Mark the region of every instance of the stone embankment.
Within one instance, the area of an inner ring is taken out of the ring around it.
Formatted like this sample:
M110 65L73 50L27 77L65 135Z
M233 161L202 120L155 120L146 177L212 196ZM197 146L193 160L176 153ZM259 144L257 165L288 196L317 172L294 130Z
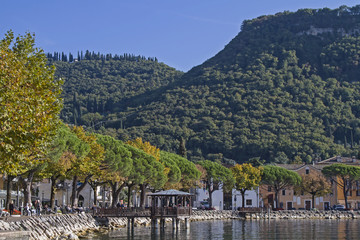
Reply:
M310 211L304 210L285 210L281 211L276 211L259 213L249 214L245 215L246 219L360 219L360 211L338 211L334 210L326 211L314 210Z
M127 218L111 218L95 220L90 214L80 213L82 214L71 214L44 216L20 219L17 221L4 221L0 220L0 230L16 232L28 232L31 240L64 239L78 239L78 236L87 235L96 232L104 232L115 229L126 227L128 223ZM194 210L190 220L192 221L215 220L238 219L297 219L360 219L360 211L310 211L300 210L282 211L255 213L244 215L236 211L227 210L221 211ZM134 226L149 226L152 221L148 218L136 218ZM171 218L165 220L171 222Z
M238 214L240 213L236 211L226 210L195 210L192 215L190 219L192 221L212 220L216 220L235 219L242 219L241 215Z
M78 239L77 235L83 235L89 231L91 232L100 230L98 224L94 218L89 214L73 214L55 215L35 217L25 218L21 220L17 221L0 221L0 229L4 231L10 231L14 232L19 231L27 231L29 234L29 239L34 240L63 239Z

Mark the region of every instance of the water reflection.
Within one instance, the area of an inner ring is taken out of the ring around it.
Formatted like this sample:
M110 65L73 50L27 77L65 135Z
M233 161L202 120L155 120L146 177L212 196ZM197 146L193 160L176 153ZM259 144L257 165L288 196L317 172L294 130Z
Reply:
M176 240L181 240L185 239L194 240L206 239L204 240L239 239L304 239L360 239L360 220L269 220L250 221L232 220L227 221L214 221L192 222L190 225L190 229L186 229L183 225L177 230L173 230L171 224L166 225L165 229L158 228L153 230L149 227L137 227L133 229L123 229L111 232L109 234L90 238L96 240L113 240L117 239L140 240L146 239L157 240L167 240L171 239Z

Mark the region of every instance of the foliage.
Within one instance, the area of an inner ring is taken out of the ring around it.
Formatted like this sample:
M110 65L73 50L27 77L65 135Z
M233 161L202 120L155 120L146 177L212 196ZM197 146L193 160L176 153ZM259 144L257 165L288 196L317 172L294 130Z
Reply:
M13 31L9 31L0 43L0 159L1 171L13 175L20 174L32 168L39 163L45 153L47 147L55 133L59 123L58 115L62 106L61 102L59 98L61 91L61 81L54 81L54 68L47 65L47 60L45 55L41 49L35 48L35 39L31 34L27 33L23 36L19 36L14 39Z
M296 186L300 184L301 182L301 177L297 173L278 166L266 165L268 166L264 166L262 176L261 184L262 184L270 186L274 189L275 194L276 208L280 207L279 206L279 191L288 188Z
M345 200L345 204L347 208L348 205L347 196L349 191L351 191L352 187L356 180L357 182L360 178L360 167L343 164L340 163L336 163L329 166L324 167L322 171L322 172L325 176L330 178L341 188L342 188Z
M142 138L136 138L135 140L131 141L130 140L126 142L127 144L142 150L146 153L152 156L158 161L160 160L160 149L155 146L151 145L150 142L143 142Z
M209 202L211 207L212 205L212 194L216 189L217 191L221 185L224 190L225 191L229 191L233 188L234 184L234 178L233 178L231 170L227 168L216 162L211 161L207 160L203 160L198 162L198 164L202 166L206 171L206 178L202 180L205 181L209 194Z
M160 161L166 164L171 164L170 171L168 175L169 183L166 188L170 189L171 188L186 190L186 191L195 186L200 177L200 173L197 168L195 164L182 157L179 155L170 152L160 151ZM177 169L181 172L179 174Z
M104 161L106 166L105 170L106 172L102 179L104 181L108 180L109 181L119 182L120 180L124 181L125 178L128 177L133 167L132 155L123 142L115 139L109 136L102 135L98 134L97 137L97 141L105 150L105 157Z
M82 158L77 158L72 164L71 169L69 173L74 176L83 176L85 177L89 175L93 175L100 170L100 167L104 158L104 149L101 145L97 143L96 135L86 133L82 127L73 126L72 130L80 140L88 144L90 149L86 155Z
M261 179L261 175L262 167L254 167L250 164L244 163L246 164L239 165L241 164L236 164L235 166L231 168L232 174L234 178L235 182L235 188L238 190L244 190L242 191L250 190L254 189L259 186Z
M132 169L126 181L132 184L142 184L146 183L150 185L153 189L159 189L166 183L167 179L166 175L164 173L164 166L152 156L139 149L126 144L126 148L130 151L132 155L133 165Z
M56 135L49 148L48 155L49 160L47 162L47 167L43 170L43 174L53 176L65 177L72 166L72 163L77 159L82 159L89 153L90 149L89 144L79 139L73 131L66 125L62 124L59 128Z
M259 186L261 180L262 168L263 167L253 167L251 164L245 163L241 165L237 164L235 166L231 168L232 173L235 183L235 188L241 192L242 198L242 206L244 209L245 205L245 191L254 189Z
M332 192L331 189L331 185L330 183L323 175L319 174L310 174L306 175L301 175L302 180L300 185L299 185L294 188L295 192L300 193L308 194L312 195L312 208L315 208L315 197L322 197L327 195Z

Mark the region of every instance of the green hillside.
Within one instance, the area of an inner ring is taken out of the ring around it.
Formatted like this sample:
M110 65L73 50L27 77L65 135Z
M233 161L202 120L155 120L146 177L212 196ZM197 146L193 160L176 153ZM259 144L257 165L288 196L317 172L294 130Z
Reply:
M131 103L118 99L119 107L109 113L103 114L104 126L96 128L98 131L115 135L122 139L140 136L163 150L177 151L181 137L185 139L188 157L193 160L205 158L212 160L232 159L240 163L254 157L259 157L268 161L284 162L301 161L309 162L319 157L324 158L338 154L357 155L360 141L360 94L359 90L360 30L360 5L352 8L344 6L334 10L326 9L303 9L296 12L285 12L246 21L242 24L241 31L221 52L201 65L194 68L177 80L175 76L181 76L175 70L171 81L167 80L144 95L134 93ZM110 121L112 117L122 124L116 126ZM131 86L137 81L131 81ZM121 92L121 87L116 91Z
M48 58L56 67L56 76L64 80L63 96L64 100L64 108L60 116L67 122L92 127L104 123L113 124L116 129L121 125L116 113L127 111L133 106L137 106L145 103L157 96L159 91L162 92L164 88L171 85L174 81L180 77L183 73L162 63L158 63L156 58L147 58L139 56L134 56L126 54L122 56L114 55L116 56L96 54L86 51L85 55L79 55L75 61L70 53L69 59L64 53L61 58L59 53L48 54Z

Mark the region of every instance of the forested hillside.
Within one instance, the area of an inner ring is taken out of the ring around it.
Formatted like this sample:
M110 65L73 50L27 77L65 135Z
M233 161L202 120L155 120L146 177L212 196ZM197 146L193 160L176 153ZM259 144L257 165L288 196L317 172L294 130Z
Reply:
M66 122L90 127L104 123L113 124L115 128L121 127L117 113L128 111L131 107L143 104L149 101L163 91L163 87L168 86L182 75L182 72L176 70L162 63L158 63L156 58L148 58L126 54L120 56L107 54L93 53L86 51L84 55L79 53L75 59L70 52L69 56L63 53L48 54L48 58L56 67L56 76L64 79L64 91L63 89L64 107L61 116Z
M181 74L174 70L164 72L151 87L142 77L129 79L123 75L122 80L129 84L107 86L102 74L98 75L87 66L85 79L91 79L76 92L83 97L82 102L91 102L94 95L105 96L112 92L117 98L115 108L106 108L105 111L91 110L87 106L88 112L99 112L105 125L95 128L100 132L114 135L122 139L140 137L167 151L178 151L180 138L185 139L188 157L193 160L202 159L219 160L232 159L240 163L254 157L259 157L270 162L307 162L339 154L346 155L358 154L360 139L360 88L359 83L360 37L360 5L352 8L344 6L334 10L326 9L303 9L296 12L286 12L261 17L243 22L240 33L218 54L201 65L194 68L176 80ZM66 88L78 84L76 75L71 71L80 63L57 63L59 77L65 75L73 79L71 84L67 83ZM75 109L79 96L66 97L66 109ZM111 61L94 60L86 63L99 69L104 65L109 65ZM82 124L95 125L82 118ZM73 87L64 91L68 93L78 88ZM100 85L95 83L95 79L103 81ZM148 74L153 77L149 66ZM104 93L97 94L102 88Z

